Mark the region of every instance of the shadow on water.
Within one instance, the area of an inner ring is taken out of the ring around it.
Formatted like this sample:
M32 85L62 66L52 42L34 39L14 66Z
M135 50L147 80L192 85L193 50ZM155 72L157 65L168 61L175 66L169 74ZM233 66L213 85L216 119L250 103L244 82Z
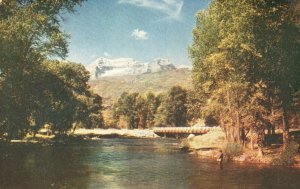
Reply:
M224 164L222 170L216 161L200 161L195 157L189 154L183 153L178 150L178 141L170 139L147 140L127 139L102 139L104 140L84 142L64 145L58 145L44 146L40 144L15 144L7 146L1 146L0 153L0 188L18 189L21 188L78 188L82 189L87 188L128 188L132 189L151 188L173 188L187 189L202 188L230 188L228 189L241 188L257 189L268 188L276 189L283 188L300 188L300 170L269 167L262 168L251 166L241 165L230 163Z
M280 189L284 188L288 189L293 188L300 188L299 178L300 180L300 171L295 169L290 170L286 168L264 167L259 167L252 165L241 165L234 163L224 163L222 170L219 166L213 165L211 161L206 168L200 165L200 169L199 174L193 176L188 179L192 182L191 183L188 188L197 188L196 186L204 187L209 189L211 188L246 189Z
M69 148L66 146L45 146L38 144L15 144L1 149L1 155L0 164L1 168L0 173L0 184L1 188L68 188L68 187L72 188L69 182L75 179L80 179L76 181L76 187L81 188L87 188L88 183L85 183L89 180L84 179L88 174L87 166L81 163L81 153L86 153L87 149L86 148L74 147Z

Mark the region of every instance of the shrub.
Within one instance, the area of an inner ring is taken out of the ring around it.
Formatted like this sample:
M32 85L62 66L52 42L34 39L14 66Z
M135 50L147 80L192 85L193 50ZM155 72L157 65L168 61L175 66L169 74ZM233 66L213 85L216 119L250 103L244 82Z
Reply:
M294 164L295 163L294 158L295 155L297 154L299 146L300 145L295 142L292 142L288 144L287 147L282 150L279 157L274 159L273 160L273 164L277 165L290 166Z
M243 149L241 145L236 143L228 143L223 150L224 153L227 158L229 158L229 159L233 157L238 156L242 154Z
M188 140L189 139L183 139L179 146L179 148L183 151L188 151L190 147Z

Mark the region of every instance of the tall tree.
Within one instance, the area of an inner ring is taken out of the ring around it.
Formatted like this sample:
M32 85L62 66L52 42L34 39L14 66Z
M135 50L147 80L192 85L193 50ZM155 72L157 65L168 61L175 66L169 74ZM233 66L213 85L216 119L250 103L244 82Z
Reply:
M300 61L299 63L300 55L300 50L299 25L297 25L297 13L295 10L295 4L291 1L258 1L256 8L257 12L260 16L255 17L255 23L261 27L255 27L254 31L254 35L256 39L256 46L262 57L258 63L254 67L256 75L255 79L263 81L267 87L266 94L272 102L272 110L280 112L282 120L283 136L284 144L289 143L289 130L290 124L289 120L293 113L293 100L296 94L300 89Z
M186 126L188 117L187 116L187 91L179 86L173 86L163 98L162 102L159 107L157 111L156 118L156 126L177 126L175 127L182 126Z
M282 114L284 133L284 143L288 143L288 122L295 93L299 90L299 43L299 30L295 23L295 14L292 1L273 1L269 0L249 1L230 0L226 1L220 0L213 0L207 10L200 12L197 16L196 26L193 32L194 38L194 42L189 49L193 64L193 78L196 90L201 93L203 105L202 111L209 114L213 113L218 118L221 125L226 131L228 139L239 142L241 129L247 128L246 125L264 130L271 122L272 109L280 109ZM247 120L258 120L251 124L247 124ZM258 103L258 107L252 105Z
M0 117L1 122L8 126L8 131L9 137L19 137L24 135L30 124L30 119L32 111L36 104L35 100L39 97L33 92L36 87L41 84L39 74L45 72L42 64L46 59L50 57L54 58L59 57L64 58L67 53L67 43L66 39L67 35L60 30L61 13L68 11L73 11L75 6L83 1L81 0L60 0L56 1L46 0L3 0L0 5L0 83L0 92L5 100L1 102L1 108L3 112Z
M152 93L150 92L146 94L146 99L147 115L147 123L146 123L148 128L149 128L153 127L155 123L154 118L155 120L155 115L160 104L161 103L159 97L157 97Z
M138 110L138 106L137 102L139 95L138 93L129 93L125 92L123 93L122 93L116 104L114 106L114 117L117 121L122 116L124 116L126 120L129 129L139 128L138 127L139 121Z
M255 59L256 53L251 47L253 42L251 32L253 10L250 5L243 1L213 1L207 11L201 12L197 15L196 27L193 31L194 37L194 43L190 49L190 54L193 61L193 76L196 90L205 95L202 95L204 106L202 110L205 116L215 114L215 117L219 118L219 122L226 131L228 140L239 141L239 137L241 118L241 112L242 106L246 99L247 90L249 86L245 74L249 65L249 61Z

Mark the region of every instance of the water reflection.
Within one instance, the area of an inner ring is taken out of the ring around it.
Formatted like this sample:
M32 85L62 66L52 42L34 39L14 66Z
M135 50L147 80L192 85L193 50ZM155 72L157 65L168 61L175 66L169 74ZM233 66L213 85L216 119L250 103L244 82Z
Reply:
M132 189L179 188L187 189L202 188L247 188L251 189L270 188L274 189L281 188L300 188L300 171L295 169L271 168L259 168L251 166L232 164L225 164L222 170L216 161L199 161L196 157L177 151L177 141L173 140L144 140L122 139L106 139L98 141L93 141L77 144L70 144L65 146L57 145L50 146L17 144L6 147L1 147L0 164L0 188L77 188L128 188Z

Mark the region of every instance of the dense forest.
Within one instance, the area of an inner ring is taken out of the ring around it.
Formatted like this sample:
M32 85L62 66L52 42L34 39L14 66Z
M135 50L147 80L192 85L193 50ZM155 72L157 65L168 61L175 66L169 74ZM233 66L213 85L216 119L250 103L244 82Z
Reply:
M145 96L138 93L123 93L118 100L113 106L113 115L114 125L118 125L122 127L129 128L139 128L143 129L164 126L186 126L189 117L187 104L189 99L188 99L186 90L179 86L173 86L165 95L164 93L157 95L148 92Z

